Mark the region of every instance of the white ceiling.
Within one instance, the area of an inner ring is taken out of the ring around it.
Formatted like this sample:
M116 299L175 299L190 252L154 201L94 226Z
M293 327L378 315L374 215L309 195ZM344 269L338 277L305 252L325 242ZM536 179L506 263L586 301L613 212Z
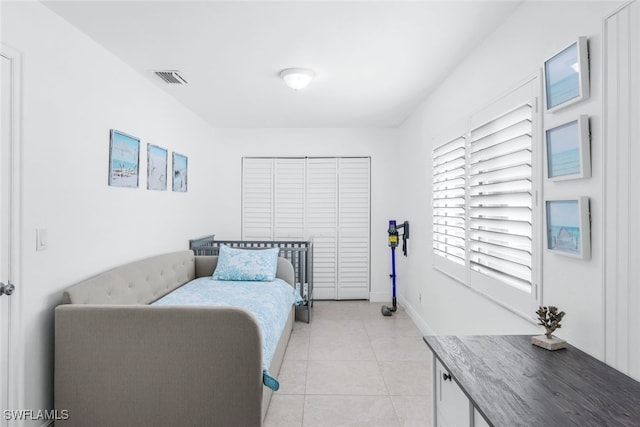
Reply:
M52 10L95 40L143 75L216 127L395 127L400 125L461 60L487 37L520 3L516 1L309 2L165 1L61 1L43 2ZM278 77L280 70L290 67L312 68L318 75L309 87L299 92L291 91ZM151 70L178 69L187 81L187 86L169 85L161 81Z

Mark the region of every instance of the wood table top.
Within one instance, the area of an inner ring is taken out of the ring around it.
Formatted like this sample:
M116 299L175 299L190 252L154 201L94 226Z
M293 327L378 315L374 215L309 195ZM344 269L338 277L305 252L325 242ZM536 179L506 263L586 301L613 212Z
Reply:
M640 383L571 345L561 350L549 351L531 344L531 336L520 335L512 336L497 335L493 336L425 336L424 340L473 404L489 423L497 427L528 426L562 427L571 426L640 426Z

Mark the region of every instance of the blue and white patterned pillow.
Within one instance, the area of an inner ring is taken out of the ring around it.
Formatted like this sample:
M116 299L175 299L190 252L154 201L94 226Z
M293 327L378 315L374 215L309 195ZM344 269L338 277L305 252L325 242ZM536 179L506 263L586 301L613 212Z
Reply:
M218 262L212 278L216 280L237 281L271 281L275 280L279 248L255 250L233 248L223 245L219 248Z

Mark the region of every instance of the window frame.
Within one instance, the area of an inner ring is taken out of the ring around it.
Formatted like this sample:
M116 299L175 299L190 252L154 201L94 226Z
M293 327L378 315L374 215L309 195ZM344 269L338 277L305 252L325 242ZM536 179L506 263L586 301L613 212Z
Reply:
M510 311L529 320L533 320L535 311L542 300L542 292L541 279L542 275L543 225L543 218L541 196L544 176L542 160L543 152L542 146L543 136L543 112L541 107L542 91L542 78L540 70L526 79L484 107L471 114L464 132L460 132L460 127L450 135L460 135L465 137L466 150L465 181L465 230L466 254L464 266L449 260L436 253L432 246L433 268ZM509 112L525 102L531 105L531 259L531 282L530 293L512 286L501 280L472 270L470 260L470 211L471 198L469 194L471 139L471 133L483 125ZM443 139L438 142L447 141L439 144L434 143L432 154L432 167L434 163L434 154L437 149L451 141L453 138ZM432 191L434 185L432 168ZM434 232L432 228L432 242L434 241ZM434 220L432 206L432 227Z

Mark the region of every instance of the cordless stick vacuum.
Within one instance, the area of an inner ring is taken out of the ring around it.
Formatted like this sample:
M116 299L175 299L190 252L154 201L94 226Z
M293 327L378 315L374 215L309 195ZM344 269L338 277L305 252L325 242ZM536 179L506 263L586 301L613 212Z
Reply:
M398 245L398 240L399 236L398 229L403 229L402 239L403 241L402 248L404 256L407 257L407 250L406 241L409 237L409 225L408 221L404 221L402 225L397 225L395 220L389 220L388 239L388 244L391 249L391 256L392 272L390 276L392 280L392 308L385 305L381 307L382 316L390 316L397 311L396 288L395 252L395 249Z

